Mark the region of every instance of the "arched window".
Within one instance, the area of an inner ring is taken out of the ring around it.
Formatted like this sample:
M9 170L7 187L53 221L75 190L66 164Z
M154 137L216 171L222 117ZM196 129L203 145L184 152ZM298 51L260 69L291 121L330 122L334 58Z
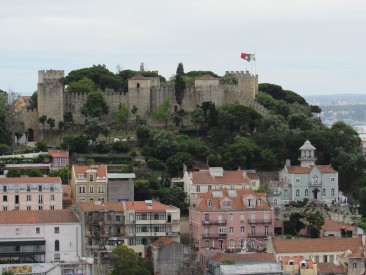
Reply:
M296 197L299 197L300 195L300 190L298 188L296 191Z
M286 188L284 191L284 197L287 197L288 193L288 190Z
M335 192L334 188L332 188L331 191L331 196L334 196Z
M235 239L229 239L229 248L235 248Z
M273 201L273 205L277 206L278 205L278 201L277 198L274 198Z
M309 193L308 189L305 189L305 197L308 197L309 195Z
M59 240L55 240L55 251L60 251L60 249Z
M322 196L326 196L326 189L323 188L322 191Z

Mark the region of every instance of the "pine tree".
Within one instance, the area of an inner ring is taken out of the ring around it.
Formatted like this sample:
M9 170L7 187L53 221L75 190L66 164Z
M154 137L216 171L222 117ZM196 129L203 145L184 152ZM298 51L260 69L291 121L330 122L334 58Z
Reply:
M184 93L186 86L184 78L184 71L183 64L181 63L179 63L177 68L175 82L175 94L177 103L180 105L182 104L183 96L184 98Z

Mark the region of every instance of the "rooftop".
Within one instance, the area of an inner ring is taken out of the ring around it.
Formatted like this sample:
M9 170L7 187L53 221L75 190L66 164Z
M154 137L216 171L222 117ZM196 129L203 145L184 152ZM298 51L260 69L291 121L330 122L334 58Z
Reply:
M335 221L334 221L330 219L325 219L324 224L322 227L323 230L328 231L338 231L342 229L350 231L354 231L355 230L355 226L349 225Z
M78 205L84 212L104 211L124 211L124 207L122 202L102 202L104 203L98 202L79 202Z
M126 201L125 204L126 210L145 211L149 212L150 211L155 211L159 210L163 211L171 209L177 210L178 208L168 205L163 204L159 202L153 201Z
M245 172L246 171L225 171L227 170L222 171L222 176L218 175L220 171L216 171L212 170L210 171L193 171L192 174L192 180L193 184L246 184L250 181L249 180ZM214 175L213 174L213 173L218 173Z
M310 165L309 167L293 166L287 166L287 167L289 174L307 174L311 172L313 168L317 167L320 172L323 173L337 173L337 171L332 168L331 165Z
M218 252L217 254L210 259L210 261L215 262L220 262L224 261L231 260L235 261L236 263L251 262L276 262L276 258L274 254L272 253L246 253L242 254L228 253Z
M76 177L77 179L79 174L84 174L88 171L91 170L95 170L97 174L97 177L102 178L106 178L107 173L107 169L106 165L102 164L104 165L98 165L82 166L78 166L74 165L73 167L75 179Z
M179 243L175 241L171 238L167 237L162 237L158 239L151 243L152 246L156 247L160 247L168 245L174 243Z
M53 158L58 157L66 158L69 157L69 152L68 152L64 150L48 150L49 154L50 153Z
M0 224L3 225L8 224L6 225L17 224L59 224L74 223L78 223L79 221L77 217L71 209L64 209L60 210L37 210L25 211L27 210L21 211L4 211L0 212Z
M61 183L61 178L59 177L18 177L16 178L0 178L0 184L21 184L40 183L53 183L51 184L57 183Z

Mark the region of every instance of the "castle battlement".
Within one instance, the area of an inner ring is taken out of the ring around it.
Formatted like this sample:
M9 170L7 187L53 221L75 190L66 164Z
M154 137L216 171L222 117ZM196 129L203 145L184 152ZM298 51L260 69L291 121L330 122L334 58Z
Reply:
M38 83L44 83L46 79L55 79L59 80L64 77L64 70L39 70L38 73Z

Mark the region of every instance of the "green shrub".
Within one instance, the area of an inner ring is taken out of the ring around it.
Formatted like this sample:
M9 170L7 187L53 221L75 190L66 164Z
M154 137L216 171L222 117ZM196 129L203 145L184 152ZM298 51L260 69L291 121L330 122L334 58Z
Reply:
M109 145L101 143L97 145L96 144L95 150L96 152L101 153L106 153L110 152L110 148Z
M160 170L164 169L164 167L161 161L155 158L151 157L147 159L147 163L146 161L148 167L155 170Z
M113 150L117 151L115 152L123 153L127 153L129 150L129 146L127 142L121 141L117 141L119 142L114 142L112 146Z

